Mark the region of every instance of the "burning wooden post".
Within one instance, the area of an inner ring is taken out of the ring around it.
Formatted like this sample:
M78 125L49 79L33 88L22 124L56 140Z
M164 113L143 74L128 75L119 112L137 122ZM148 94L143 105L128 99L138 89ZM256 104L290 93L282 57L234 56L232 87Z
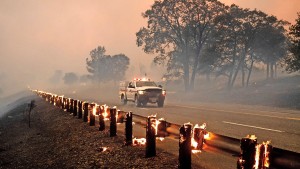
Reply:
M83 121L86 122L88 121L88 109L89 103L85 102L84 103L84 110Z
M95 104L90 104L89 116L90 118L89 117L90 122L90 126L95 126L95 112L94 107L95 109Z
M116 113L116 109L115 107L111 109L110 110L110 137L112 137L116 136L117 128L117 120Z
M124 121L124 116L125 112L123 111L117 110L117 123L123 123Z
M62 110L65 110L66 98L63 97L62 100L62 105L61 106Z
M237 169L251 169L254 167L255 163L255 155L257 143L257 137L254 136L256 135L248 135L248 136L241 139L241 143L240 148L241 146L241 156L238 161L237 164Z
M58 99L58 105L57 106L62 109L63 109L63 96L59 96Z
M156 133L156 137L160 137L163 138L167 136L167 123L165 119L162 118L156 121L157 126L156 129L157 130Z
M241 139L241 155L237 162L237 169L269 169L270 167L270 156L272 148L269 141L258 144L255 135L249 135L246 137Z
M104 114L104 107L102 106L100 106L99 122L99 131L104 131L105 129Z
M133 138L132 137L133 133L132 118L132 112L128 112L127 114L126 112L125 119L125 145L132 145Z
M191 134L192 124L188 123L186 123L181 127L180 128L179 146L179 166L177 166L181 169L190 169L191 167Z
M260 164L259 164L262 169L269 169L271 164L270 163L271 154L273 147L270 143L270 141L266 141L268 142L263 142L260 146Z
M78 119L81 119L82 117L82 103L83 105L82 101L78 101Z
M148 116L146 130L146 157L151 157L156 156L156 125L156 121L155 116Z
M203 123L200 127L197 123L194 127L193 130L192 134L193 132L192 141L192 148L194 149L193 152L199 152L196 150L202 150L203 148L203 147L205 140L205 136L209 134L208 133L206 130L206 123Z
M70 98L68 98L66 104L66 111L69 112L70 112Z
M70 113L73 113L74 109L74 99L70 99Z
M74 100L74 105L73 116L77 116L78 104L78 100Z

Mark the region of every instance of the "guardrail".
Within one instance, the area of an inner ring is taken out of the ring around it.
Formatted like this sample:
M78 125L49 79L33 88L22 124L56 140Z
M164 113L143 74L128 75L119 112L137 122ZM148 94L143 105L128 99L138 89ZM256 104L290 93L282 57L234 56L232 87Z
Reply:
M300 169L300 153L295 152L274 147L273 146L271 153L270 160L270 164L271 164L269 168L276 169L284 168L285 169ZM229 153L233 155L240 156L241 152L241 140L239 139L226 136L215 133L209 132L209 136L213 139L205 140L206 145L213 147L225 152ZM74 104L74 100L70 98L66 99L61 96L54 95L50 93L41 92L37 91L33 91L38 94L43 98L53 104L73 113L74 116L78 116L79 119L83 113L84 117L84 121L87 122L87 108L83 108L84 112L81 110L77 113L77 105L79 102L83 105L85 103L78 100L75 101L76 105ZM176 137L180 137L179 128L183 125L167 122L166 128L167 126L166 131L168 135L172 135ZM149 117L145 117L140 115L133 114L133 117L136 124L142 125L146 126L146 122ZM74 108L76 110L73 112Z
M300 153L295 152L279 148L273 147L271 159L270 164L271 162L271 168L278 169L282 168L287 169L299 169L300 167ZM209 132L209 134L212 139L208 140L206 140L206 144L213 147L225 152L229 153L233 155L239 155L241 151L240 144L240 139L235 138L222 135L215 133ZM176 137L179 137L179 129L182 125L167 122L167 133ZM146 121L147 117L139 115L133 114L133 117L137 119L137 124L144 125L146 125ZM144 123L142 122L140 121L144 121Z

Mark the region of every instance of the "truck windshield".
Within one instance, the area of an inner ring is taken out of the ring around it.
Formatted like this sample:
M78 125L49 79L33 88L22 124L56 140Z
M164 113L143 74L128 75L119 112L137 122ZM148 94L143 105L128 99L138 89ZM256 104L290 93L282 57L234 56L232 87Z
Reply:
M136 82L136 84L137 87L148 86L156 86L154 87L158 86L153 82L149 81L140 81Z

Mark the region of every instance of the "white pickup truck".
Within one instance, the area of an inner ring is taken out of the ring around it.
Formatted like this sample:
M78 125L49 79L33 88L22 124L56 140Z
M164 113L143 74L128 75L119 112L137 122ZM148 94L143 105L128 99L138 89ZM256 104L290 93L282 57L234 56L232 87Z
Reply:
M149 79L135 79L132 81L128 82L124 81L120 82L120 87L119 94L121 101L123 104L127 104L128 100L134 102L137 107L146 106L148 102L149 103L156 104L159 106L157 107L163 107L166 94L166 91L162 89L162 86L158 85L154 82Z

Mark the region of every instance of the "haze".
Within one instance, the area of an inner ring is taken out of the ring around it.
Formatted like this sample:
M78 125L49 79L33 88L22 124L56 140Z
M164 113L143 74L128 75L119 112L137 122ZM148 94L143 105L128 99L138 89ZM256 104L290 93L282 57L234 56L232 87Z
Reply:
M137 47L135 42L136 38L135 34L141 27L146 25L146 20L142 18L141 13L150 8L154 0L129 0L131 1L117 0L112 1L106 0L46 0L42 1L36 0L1 0L0 3L0 55L1 59L0 66L0 87L4 90L6 94L19 88L23 88L29 85L36 87L47 84L48 80L55 70L61 70L64 72L75 72L81 75L86 73L85 60L89 55L90 51L100 45L107 49L107 54L112 55L122 53L130 57L131 65L137 68L140 65L149 66L153 56L149 56L143 53L142 49ZM220 0L228 5L234 3L244 8L257 9L276 16L280 19L295 23L296 13L300 11L300 0Z

